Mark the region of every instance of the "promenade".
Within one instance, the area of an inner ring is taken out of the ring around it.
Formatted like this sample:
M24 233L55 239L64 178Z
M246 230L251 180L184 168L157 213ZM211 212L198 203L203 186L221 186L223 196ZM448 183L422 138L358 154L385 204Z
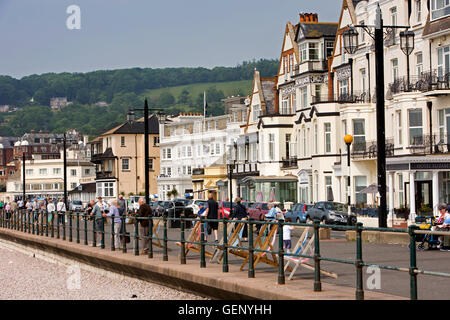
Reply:
M198 253L189 252L186 259L186 265L181 265L179 257L180 249L174 242L168 242L168 261L163 261L163 250L155 245L153 260L143 255L135 256L133 248L134 240L133 225L127 225L127 231L131 232L131 242L127 247L127 253L123 253L122 248L111 251L111 234L105 234L105 249L90 246L92 242L92 228L88 225L88 246L84 244L84 232L80 232L80 244L76 243L75 230L72 234L72 242L69 242L69 232L66 228L66 240L36 235L13 230L0 228L0 238L80 261L98 267L190 292L214 298L233 299L241 298L262 299L297 299L301 300L330 299L355 299L356 274L354 265L321 261L321 268L338 274L338 279L333 279L322 275L322 292L314 292L314 271L300 268L291 282L286 278L286 285L277 285L278 268L259 263L255 269L255 278L248 279L247 267L241 272L239 268L243 260L229 253L229 272L223 273L221 264L211 263L207 257L206 268L200 268L200 257ZM369 290L364 281L365 299L409 299L409 273L381 270L381 290ZM408 268L409 263L409 251L406 245L392 245L363 243L363 255L365 263L376 263ZM355 259L355 242L346 242L344 232L332 231L332 239L320 241L321 256L342 259ZM450 279L420 275L418 282L419 299L441 299L447 296ZM434 271L450 270L450 260L446 251L417 252L418 268ZM180 229L168 229L168 239L180 239ZM299 232L294 231L293 243L295 243ZM105 230L110 230L111 225L105 224ZM371 275L363 272L364 279ZM212 247L206 246L207 251L212 251ZM276 240L274 250L278 249Z

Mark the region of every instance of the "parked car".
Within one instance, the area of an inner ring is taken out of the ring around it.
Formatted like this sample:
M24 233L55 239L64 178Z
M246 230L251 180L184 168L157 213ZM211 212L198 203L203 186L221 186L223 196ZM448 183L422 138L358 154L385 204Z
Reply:
M324 201L322 202L317 202L313 207L308 210L307 214L307 218L311 220L318 220L327 224L345 225L349 224L353 225L356 224L356 216L351 215L349 219L348 212L348 205L336 202L330 202Z
M81 200L72 200L69 205L69 210L72 211L82 211L83 209L83 205Z
M309 204L297 203L298 204L294 204L292 208L285 213L285 218L290 218L292 222L305 223L307 222L307 214L308 210L313 206Z
M258 202L254 203L253 203L251 207L248 210L248 216L256 220L261 221L259 220L264 220L264 215L269 211L268 204L269 203L264 203Z
M206 206L207 200L195 199L191 199L193 200L189 200L188 205L187 203L186 207L194 209L193 210L193 212L196 216L198 214L199 208L199 204L202 203Z

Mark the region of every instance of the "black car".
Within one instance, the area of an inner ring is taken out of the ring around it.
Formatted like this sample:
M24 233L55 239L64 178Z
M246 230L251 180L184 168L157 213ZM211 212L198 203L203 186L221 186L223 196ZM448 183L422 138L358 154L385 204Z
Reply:
M184 212L185 217L190 218L194 217L192 208L186 207L184 201L172 200L174 201L168 201L164 202L164 207L159 207L163 209L161 216L164 215L169 218L168 223L169 228L180 228L180 220L169 219L172 218L180 218ZM187 221L185 227L190 228L191 226L191 222Z

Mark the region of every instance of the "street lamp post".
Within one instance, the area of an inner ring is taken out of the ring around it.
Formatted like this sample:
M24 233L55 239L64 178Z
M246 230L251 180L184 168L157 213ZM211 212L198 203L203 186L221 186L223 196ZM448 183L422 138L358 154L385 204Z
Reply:
M350 217L351 211L351 175L350 168L351 163L350 158L350 152L351 152L350 148L353 141L353 136L351 135L346 135L344 138L344 140L347 146L347 160L348 172L347 183L348 203L348 213Z
M409 57L412 52L414 48L414 32L412 31L403 31L401 32L400 33L400 45L401 49L406 56L407 58L407 91L411 90L410 89L410 68Z
M145 174L144 172L145 182L145 201L148 205L150 203L150 199L149 190L150 186L149 177L149 165L148 161L149 157L149 134L148 125L149 111L156 111L160 124L165 122L165 115L162 111L162 109L153 108L149 108L147 99L145 99L144 109L138 108L129 109L129 113L131 113L135 110L144 111L144 166Z
M26 171L25 167L25 163L26 159L25 152L22 153L22 154L23 172L23 182L22 180L23 186L23 201L25 201L26 192L25 189L25 171Z
M377 4L375 26L361 25L349 26L349 30L345 31L343 35L344 44L344 48L347 53L351 54L355 53L358 48L358 34L354 28L359 26L370 35L374 39L375 45L376 96L377 140L377 165L378 187L380 196L379 217L379 227L387 227L387 211L386 188L386 158L385 125L384 76L384 59L383 55L384 39L384 29L397 29L399 28L408 30L410 26L384 26L382 16L380 5ZM403 38L408 36L409 41L404 42L411 44L411 38L414 45L414 32L404 32L400 34L401 42L407 40ZM370 31L369 27L374 28L374 34ZM410 49L412 53L413 47Z

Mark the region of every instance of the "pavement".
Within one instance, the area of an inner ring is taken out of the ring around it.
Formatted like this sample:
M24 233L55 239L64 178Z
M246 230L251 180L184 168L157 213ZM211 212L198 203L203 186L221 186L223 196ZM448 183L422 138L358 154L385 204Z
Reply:
M313 291L314 272L303 268L299 269L291 282L286 278L286 285L277 285L278 273L277 268L259 263L255 270L255 279L247 279L247 269L239 271L242 258L229 254L230 272L222 273L222 266L215 263L210 263L207 257L207 268L200 269L200 255L196 253L189 253L187 260L187 265L180 265L178 256L180 248L176 246L173 242L169 242L169 262L162 261L162 249L154 246L154 259L149 259L145 256L133 256L133 234L134 226L127 224L127 229L131 234L132 240L128 247L128 253L124 254L120 251L110 252L111 235L105 235L105 249L95 248L83 245L84 231L80 231L80 240L81 244L77 244L74 230L72 243L68 242L69 237L67 229L66 241L26 234L28 240L46 242L50 245L83 253L92 257L101 257L108 260L114 259L124 264L136 263L141 268L157 268L152 270L164 275L177 276L190 280L192 288L202 285L206 287L219 288L225 290L217 296L229 298L228 292L234 292L242 297L246 297L266 299L354 299L355 295L356 275L354 265L322 261L321 268L339 274L337 279L322 276L323 292L317 293ZM409 298L409 274L403 272L387 270L381 270L381 280L379 289L368 290L366 280L372 275L364 268L364 286L366 299L400 299ZM405 245L391 245L385 244L363 243L363 262L402 267L408 268L409 264L409 248ZM345 241L345 232L337 231L331 231L331 240L321 240L320 245L321 256L351 260L355 259L355 253L356 243ZM418 299L449 299L448 287L450 286L450 279L425 275L418 275ZM418 267L429 271L448 272L450 265L449 253L438 251L417 252ZM168 229L168 239L178 240L180 235L179 229ZM0 229L0 235L8 234L15 237L24 236L22 232ZM92 224L88 225L88 240L91 244L92 234ZM293 243L295 243L300 232L293 231ZM106 224L104 230L111 230L110 225ZM198 293L197 289L191 291ZM173 285L173 279L169 281Z

